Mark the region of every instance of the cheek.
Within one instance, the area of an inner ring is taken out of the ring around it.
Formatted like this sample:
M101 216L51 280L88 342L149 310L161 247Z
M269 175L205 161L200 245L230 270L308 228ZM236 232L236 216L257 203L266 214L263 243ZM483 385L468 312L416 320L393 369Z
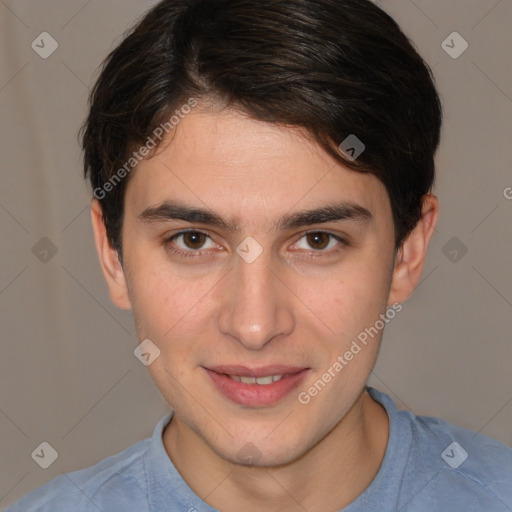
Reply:
M305 303L324 328L329 337L335 339L338 344L343 340L348 342L368 326L373 325L381 313L385 311L387 300L386 292L389 279L382 261L374 261L370 258L362 258L352 261L347 261L336 270L318 279L305 281L297 280L294 287L297 291L297 295L303 298Z
M185 278L175 269L168 265L161 265L157 264L147 264L138 268L131 278L131 289L133 309L139 339L149 338L167 352L172 349L173 353L179 352L182 347L189 347L205 324L206 317L211 315L211 307L208 298L213 288L220 285L219 276L207 275Z

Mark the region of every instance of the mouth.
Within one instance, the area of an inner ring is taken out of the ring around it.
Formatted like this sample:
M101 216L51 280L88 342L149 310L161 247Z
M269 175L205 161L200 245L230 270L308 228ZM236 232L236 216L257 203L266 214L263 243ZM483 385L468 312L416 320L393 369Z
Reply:
M209 376L215 388L225 397L236 404L252 407L265 407L275 404L286 396L302 382L310 368L275 365L257 368L251 368L235 365L219 366L204 369Z
M267 385L271 384L280 380L284 377L288 377L292 374L281 375L283 374L279 374L277 375L272 375L260 377L253 377L234 375L227 375L232 379L238 382L242 382L244 384L250 384Z

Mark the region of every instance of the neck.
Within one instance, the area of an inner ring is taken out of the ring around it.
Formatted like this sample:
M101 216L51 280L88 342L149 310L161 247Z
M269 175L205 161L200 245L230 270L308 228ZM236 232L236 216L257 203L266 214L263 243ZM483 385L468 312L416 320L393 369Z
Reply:
M195 493L213 507L224 512L244 511L249 512L265 510L269 511L290 512L300 510L331 512L344 508L358 497L369 485L377 473L384 457L389 433L389 420L384 408L363 391L343 419L321 440L296 460L284 465L268 467L250 467L234 464L218 456L201 438L178 419L174 417L165 430L163 436L164 445L169 456L180 474Z

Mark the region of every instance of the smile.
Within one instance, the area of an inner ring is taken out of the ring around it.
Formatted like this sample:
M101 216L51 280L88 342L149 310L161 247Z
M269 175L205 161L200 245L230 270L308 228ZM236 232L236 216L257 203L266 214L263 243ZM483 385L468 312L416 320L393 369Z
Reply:
M214 389L224 397L237 404L252 407L267 407L275 404L290 394L292 390L299 386L311 369L307 368L278 366L272 366L256 369L250 369L246 367L234 366L223 366L225 367L204 368L209 377Z
M273 375L261 377L252 377L233 375L227 375L236 382L240 382L244 384L250 384L267 385L271 384L280 380L284 377L290 376L288 375L277 374L279 375Z

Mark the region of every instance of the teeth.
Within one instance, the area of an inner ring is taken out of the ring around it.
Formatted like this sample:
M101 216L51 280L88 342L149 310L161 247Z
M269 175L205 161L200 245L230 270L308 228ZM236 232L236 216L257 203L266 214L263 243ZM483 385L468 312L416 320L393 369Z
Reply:
M267 385L280 380L283 378L283 375L274 375L255 378L256 377L229 375L230 378L238 382L246 384L250 384Z
M272 383L273 381L273 377L271 376L268 376L264 377L260 377L256 379L256 383L260 385L267 385Z

